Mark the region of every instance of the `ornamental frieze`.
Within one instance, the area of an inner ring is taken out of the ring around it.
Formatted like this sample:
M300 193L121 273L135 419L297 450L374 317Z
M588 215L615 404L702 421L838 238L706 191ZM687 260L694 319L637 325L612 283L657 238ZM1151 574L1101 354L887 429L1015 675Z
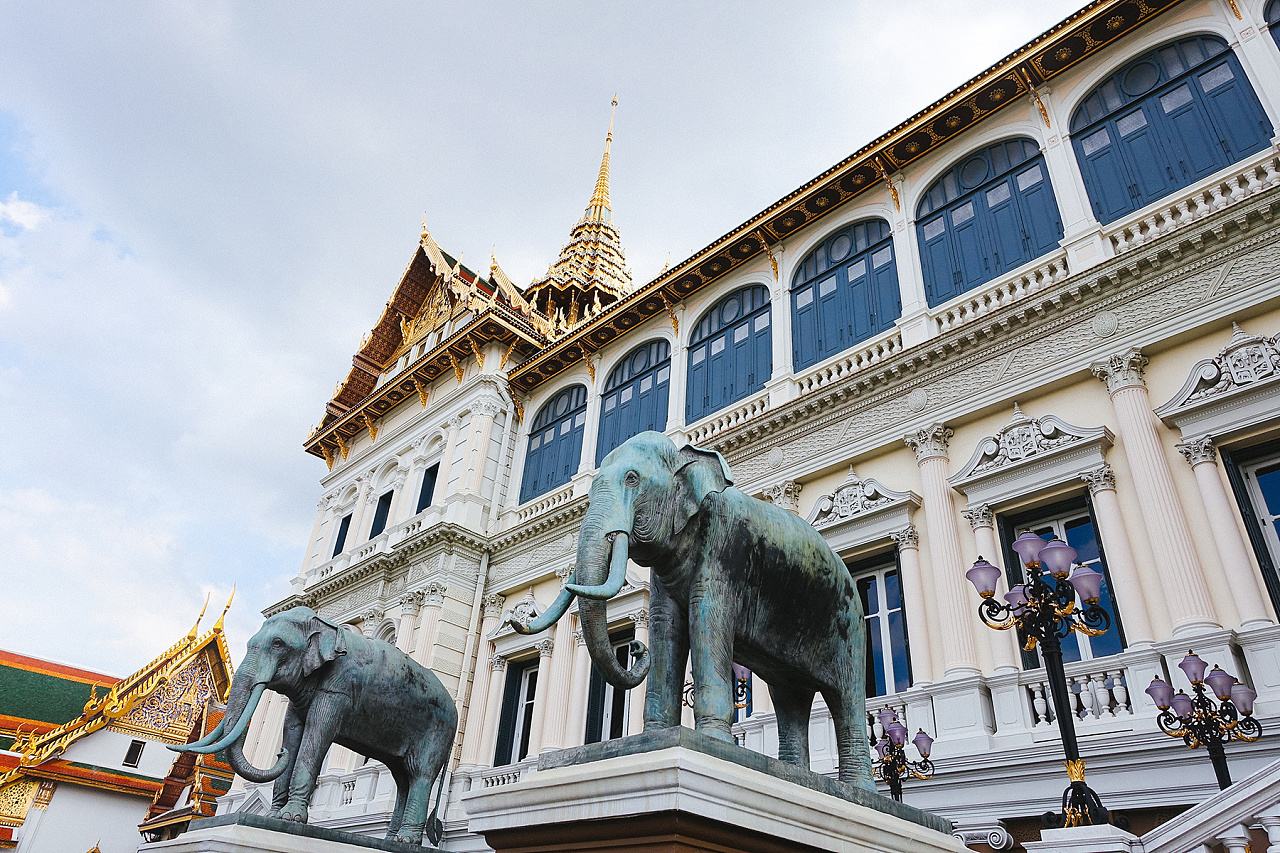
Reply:
M1107 435L1106 427L1088 428L1075 427L1053 414L1036 418L1028 417L1015 402L1013 416L1007 425L994 435L981 441L967 464L949 480L954 485L967 481L1083 441L1096 440Z
M832 494L819 499L810 514L808 521L819 529L901 503L919 504L920 499L911 492L889 489L873 478L862 479L850 468L848 476L844 482L834 490Z

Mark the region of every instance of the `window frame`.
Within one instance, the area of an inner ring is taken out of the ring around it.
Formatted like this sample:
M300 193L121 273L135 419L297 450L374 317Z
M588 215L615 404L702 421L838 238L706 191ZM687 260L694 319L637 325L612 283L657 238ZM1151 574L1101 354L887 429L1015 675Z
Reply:
M633 690L618 688L604 681L593 661L590 666L587 709L583 738L584 744L601 742L627 736L630 714ZM610 640L615 656L624 668L629 668L633 661L630 651L630 645L634 638L634 632L621 631L610 636ZM616 735L608 734L619 693L622 697L620 717L621 733ZM625 654L625 664L621 661ZM643 702L643 693L639 698Z
M664 432L669 421L671 372L672 368L671 343L666 337L654 337L629 349L611 368L600 396L595 465L599 466L607 454L633 436L648 429ZM629 406L636 405L638 417L642 395L653 394L661 400L661 405L655 404L658 424L642 423L626 437L611 444L606 433L620 423L621 413ZM644 349L650 349L647 366L622 378L634 358ZM651 387L640 389L646 379L651 379ZM666 369L666 379L659 379L659 374ZM610 406L610 400L616 394L618 401Z
M1246 447L1219 449L1238 510L1241 514L1246 532L1274 610L1280 613L1280 551L1273 551L1268 538L1262 529L1263 525L1254 496L1256 485L1256 475L1252 486L1246 471L1267 465L1272 461L1280 462L1280 438L1272 438Z
M354 514L354 509L347 512L340 518L335 536L333 550L331 555L331 559L337 557L346 550L346 542L350 534L350 527L352 523Z
M368 539L372 539L385 532L390 521L390 511L394 501L395 489L391 488L379 495L371 522Z
M773 371L772 346L773 323L771 297L768 287L753 283L736 288L720 297L700 315L694 326L687 348L685 401L686 425L715 413L764 388ZM757 303L729 321L717 323L719 313L734 299ZM728 377L711 375L712 360L722 351L728 351L719 366L729 368ZM718 398L712 392L718 381L723 390ZM718 341L725 341L724 346L715 353L710 352ZM745 341L738 341L738 331L746 328ZM745 376L740 376L739 369L750 368ZM758 328L760 319L765 320L763 329ZM701 393L701 400L695 399L695 393ZM737 387L739 378L743 379L741 388Z
M526 440L519 500L522 504L535 499L569 482L581 465L583 437L585 433L588 393L587 386L579 382L560 388L545 401L532 419ZM546 447L555 446L561 450L560 441L568 441L573 446L568 458L576 458L577 464L571 466L572 470L562 471L557 468L555 459L542 452ZM555 403L563 398L570 399L566 410L560 415L553 415ZM555 430L551 440L544 440L547 430ZM572 424L566 432L564 427L566 423Z
M886 688L885 692L877 692L872 683L866 686L868 700L898 694L914 685L910 648L910 622L902 587L901 565L896 549L869 556L847 566L853 579L863 610L863 617L867 630L866 656L869 660L873 652L869 625L873 618L878 619L881 663ZM905 687L898 687L897 667L894 661L894 635L890 617L895 612L901 614L902 630L902 656L905 663ZM884 604L874 614L866 612L866 604L862 601L861 583L868 578L874 579L878 601ZM894 573L898 580L898 604L890 607L887 578ZM865 676L869 682L875 678L875 667L868 667Z
M539 681L540 657L535 656L530 659L508 663L493 764L495 767L516 764L527 758L532 719L537 700Z
M140 766L143 754L146 746L146 742L142 740L132 739L126 749L126 753L122 760L122 767L138 768ZM130 759L132 755L132 762Z
M430 507L434 500L434 494L438 479L441 462L437 461L424 469L422 479L420 483L416 506L415 515L424 511Z

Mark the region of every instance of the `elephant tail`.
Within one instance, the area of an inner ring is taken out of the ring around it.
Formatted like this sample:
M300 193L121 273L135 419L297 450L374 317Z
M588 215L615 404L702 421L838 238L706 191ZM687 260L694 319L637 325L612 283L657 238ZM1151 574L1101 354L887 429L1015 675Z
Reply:
M443 836L443 823L439 815L440 806L445 785L445 767L449 761L442 762L434 781L437 785L435 802L425 824L425 832L428 842L434 846L439 844Z

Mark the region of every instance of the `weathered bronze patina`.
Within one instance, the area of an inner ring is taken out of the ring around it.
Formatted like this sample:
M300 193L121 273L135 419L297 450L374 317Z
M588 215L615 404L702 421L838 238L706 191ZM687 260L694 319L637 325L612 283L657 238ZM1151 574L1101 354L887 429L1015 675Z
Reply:
M734 489L728 465L719 453L691 446L678 449L664 434L644 431L609 453L592 483L588 510L581 527L575 571L556 601L544 613L515 629L524 633L543 631L561 617L577 596L583 633L593 662L605 680L619 688L633 688L648 676L644 718L645 730L678 727L686 661L692 655L696 729L729 742L734 706L733 661L746 665L769 685L779 725L779 759L809 768L808 720L815 694L820 692L831 712L836 731L840 780L872 789L865 709L865 628L860 600L847 568L816 530L792 513ZM651 650L638 642L632 644L634 663L625 670L615 657L607 629L606 602L624 586L628 558L652 569L650 610Z
M254 783L275 780L271 816L305 824L311 799L327 750L334 742L385 764L398 785L398 796L386 838L421 845L425 827L432 844L439 840L442 828L438 816L443 770L456 733L458 718L455 703L434 673L388 643L339 628L306 607L296 607L268 618L248 643L247 655L235 671L224 722L200 742L169 748L204 753L224 751L237 774ZM269 771L256 768L244 756L243 747L249 723L263 692L268 687L291 701L285 716L282 753ZM430 813L426 813L431 790L437 780L441 785Z

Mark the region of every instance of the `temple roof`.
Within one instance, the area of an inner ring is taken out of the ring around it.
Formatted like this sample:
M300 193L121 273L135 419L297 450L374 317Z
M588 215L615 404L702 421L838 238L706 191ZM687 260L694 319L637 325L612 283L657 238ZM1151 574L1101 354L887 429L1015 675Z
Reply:
M154 831L169 827L171 831L195 818L214 816L216 810L216 799L229 790L233 777L233 771L220 754L199 754L191 752L177 753L169 774L161 783L153 798L144 820L139 826L140 831ZM223 720L224 709L209 708L194 725L187 738L188 742L197 740L213 730Z
M47 732L81 713L94 688L108 688L120 681L117 677L0 649L0 748L9 748L17 732Z

